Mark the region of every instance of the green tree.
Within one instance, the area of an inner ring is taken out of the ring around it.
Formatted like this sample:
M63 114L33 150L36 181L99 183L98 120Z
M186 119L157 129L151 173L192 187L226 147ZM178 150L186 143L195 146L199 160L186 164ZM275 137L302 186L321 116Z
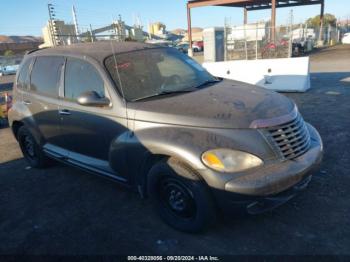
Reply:
M334 15L326 13L325 15L324 13L324 26L329 26L327 25L336 26L337 19L336 18ZM312 18L307 19L307 21L306 22L309 27L316 28L314 27L319 27L320 23L320 15L318 15Z
M83 42L93 42L93 39L91 34L88 30L86 33L86 34L82 39Z
M11 50L7 50L4 52L4 56L8 56L7 57L15 55L13 54L15 53Z

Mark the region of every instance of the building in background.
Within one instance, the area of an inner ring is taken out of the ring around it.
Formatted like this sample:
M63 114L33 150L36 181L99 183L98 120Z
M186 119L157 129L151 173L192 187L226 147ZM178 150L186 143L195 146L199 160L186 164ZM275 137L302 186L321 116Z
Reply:
M193 27L192 30L192 42L204 41L203 40L203 29L198 27ZM188 33L186 32L183 37L182 42L188 42Z
M144 33L141 26L136 26L135 24L135 26L129 29L128 32L130 39L140 42L143 42L145 38L144 35Z
M160 22L156 22L154 23L150 23L148 26L148 33L151 35L161 36L166 34L166 28L165 24L164 24Z
M114 33L115 35L112 34L111 39L114 39L118 41L125 41L126 37L126 26L125 22L121 19L121 17L120 15L118 20L113 22L112 26L114 29Z
M230 31L227 35L227 41L238 41L236 40L256 41L256 40L260 41L265 38L268 34L269 27L269 23L263 22L260 22L256 23L252 23L238 26L236 25L231 26Z
M185 36L187 32L186 30L181 28L178 28L171 31L171 33L175 35L182 36L184 37Z
M70 44L76 42L77 36L74 24L65 24L65 22L60 20L51 20L47 22L47 25L42 28L42 33L44 41L44 42L40 47L40 48L49 47L59 44L64 44L62 45Z

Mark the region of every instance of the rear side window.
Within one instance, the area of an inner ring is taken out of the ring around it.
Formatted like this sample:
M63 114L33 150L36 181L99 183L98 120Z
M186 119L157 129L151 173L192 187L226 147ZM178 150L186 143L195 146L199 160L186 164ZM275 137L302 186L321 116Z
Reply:
M29 80L29 68L32 61L32 59L27 59L21 67L18 78L17 83L17 88L22 89L26 89L28 88Z
M32 70L31 77L31 90L34 91L51 96L58 96L58 90L60 78L61 70L65 60L61 57L37 57Z
M105 97L105 91L104 82L100 75L93 65L82 60L78 59L68 58L65 68L65 98L72 100L76 100L82 93L90 91L96 91L101 97Z

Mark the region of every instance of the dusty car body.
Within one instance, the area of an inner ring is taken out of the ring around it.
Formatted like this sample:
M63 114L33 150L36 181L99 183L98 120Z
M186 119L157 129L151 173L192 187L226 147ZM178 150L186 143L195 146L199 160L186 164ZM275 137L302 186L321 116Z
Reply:
M9 112L9 122L27 160L34 167L44 167L48 157L112 179L135 188L143 197L150 197L161 217L170 225L180 230L192 232L201 230L213 222L217 206L226 211L233 210L233 206L240 206L250 214L257 214L282 204L308 185L314 170L321 160L323 148L321 139L316 129L303 120L295 104L283 95L240 82L215 79L193 60L174 49L135 43L100 42L91 44L80 44L35 51L25 57L15 82L13 106ZM40 92L42 82L51 81L50 74L56 77L50 95ZM102 91L94 87L103 82ZM90 72L78 71L84 68ZM50 60L50 67L45 59ZM72 94L78 90L80 94Z

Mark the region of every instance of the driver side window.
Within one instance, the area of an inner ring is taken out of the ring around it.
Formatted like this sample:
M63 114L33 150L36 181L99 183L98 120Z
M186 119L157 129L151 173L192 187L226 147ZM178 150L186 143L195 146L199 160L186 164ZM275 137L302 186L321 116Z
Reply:
M91 91L95 91L102 97L106 97L104 82L97 70L91 64L79 59L69 58L68 57L65 69L64 92L64 97L69 100L76 100L82 93Z

